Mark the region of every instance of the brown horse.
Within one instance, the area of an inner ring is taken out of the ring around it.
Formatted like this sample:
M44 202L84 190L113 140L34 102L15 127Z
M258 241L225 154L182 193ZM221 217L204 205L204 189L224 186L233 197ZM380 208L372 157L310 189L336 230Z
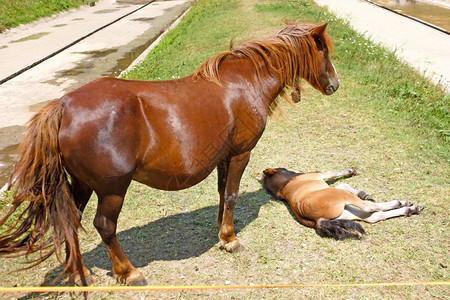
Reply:
M333 171L321 173L297 173L281 168L264 170L261 182L267 191L274 196L287 201L300 223L305 226L316 229L317 234L323 237L329 237L339 240L350 238L359 239L365 232L361 225L351 220L361 220L369 223L373 223L395 217L419 214L424 208L420 206L414 206L407 201L399 201L395 200L382 203L377 203L366 200L373 200L371 196L360 190L356 190L347 184L340 184L335 187L330 187L326 182L343 176L349 177L357 174L355 169L350 169L340 172Z
M96 80L44 106L32 119L22 145L18 163L11 177L14 201L12 210L0 222L0 226L25 201L28 205L15 224L2 233L0 239L0 255L41 252L33 264L38 264L55 252L61 261L61 243L66 243L65 270L77 284L90 284L94 281L81 259L77 230L81 227L81 215L93 191L98 195L98 204L94 224L107 248L113 264L114 275L120 283L139 285L147 283L140 271L135 268L124 254L116 237L116 224L130 182L134 180L158 189L179 190L193 186L206 178L217 166L220 201L218 216L219 239L222 246L229 252L240 250L240 245L233 228L233 217L241 176L250 158L250 153L264 131L268 113L279 95L286 96L285 88L298 88L300 77L324 94L331 95L339 88L339 80L329 57L333 44L325 31L326 25L318 26L310 24L288 24L273 36L265 40L246 42L211 58L198 68L193 75L170 81L148 82L104 78Z

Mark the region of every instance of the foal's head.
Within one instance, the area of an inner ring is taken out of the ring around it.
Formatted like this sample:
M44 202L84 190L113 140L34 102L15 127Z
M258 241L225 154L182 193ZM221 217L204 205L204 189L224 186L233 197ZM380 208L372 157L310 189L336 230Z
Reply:
M298 173L288 170L284 168L269 168L263 171L263 176L260 181L267 192L278 198L281 198L280 192L285 185L294 177L304 173Z

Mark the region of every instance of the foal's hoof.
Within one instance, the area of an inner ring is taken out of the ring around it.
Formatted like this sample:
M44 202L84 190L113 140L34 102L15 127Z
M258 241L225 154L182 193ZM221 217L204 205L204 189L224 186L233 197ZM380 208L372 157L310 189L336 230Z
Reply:
M364 200L366 200L374 202L375 201L373 197L370 195L366 194L366 197L365 195Z
M354 168L352 168L350 169L349 170L350 173L349 176L354 176L358 175L358 173L356 169Z
M132 286L147 286L148 284L147 280L142 276L143 277L138 278L138 279L127 283L127 285Z
M406 213L406 216L409 217L412 215L418 214L425 208L421 206L411 206L409 207L408 208L408 209Z
M240 244L238 239L233 241L228 243L222 243L221 248L225 249L228 252L233 253L240 252L245 250L245 247Z
M363 191L359 191L357 195L360 199L370 201L374 201L373 197L365 192Z

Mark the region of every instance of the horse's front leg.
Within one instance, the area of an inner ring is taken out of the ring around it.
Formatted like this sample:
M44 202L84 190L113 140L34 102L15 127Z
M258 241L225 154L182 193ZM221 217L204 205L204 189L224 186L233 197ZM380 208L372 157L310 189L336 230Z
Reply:
M222 161L218 164L217 168L218 180L218 190L220 199L219 206L217 223L220 230L222 224L224 208L225 203L224 199L225 195L225 191L227 180L228 171L229 163L228 161Z
M240 182L243 173L249 161L250 156L250 152L245 152L247 153L232 157L229 161L223 162L229 166L221 170L227 170L227 172L223 172L218 168L220 175L226 175L226 180L224 184L219 175L219 193L221 190L221 181L222 183L223 197L221 194L221 203L223 200L223 205L219 204L219 214L222 209L222 219L219 215L218 221L222 221L220 223L219 239L222 246L227 252L236 252L243 249L234 233L233 219L234 215L234 209L237 202Z

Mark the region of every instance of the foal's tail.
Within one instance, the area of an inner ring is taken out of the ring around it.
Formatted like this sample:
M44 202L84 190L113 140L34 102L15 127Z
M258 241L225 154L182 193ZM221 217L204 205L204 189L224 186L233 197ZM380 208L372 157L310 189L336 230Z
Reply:
M352 239L360 239L365 232L362 226L358 223L350 220L334 219L321 219L317 222L316 229L316 233L322 237L326 237L333 238L337 240Z
M23 269L30 268L40 263L55 252L61 264L61 244L65 241L68 247L68 253L66 269L78 270L75 264L79 254L77 230L80 226L79 212L75 205L59 148L58 136L62 115L62 107L60 101L52 101L40 109L29 122L29 127L22 143L18 161L9 183L13 199L12 207L5 217L0 220L0 256L12 257L25 256L31 265ZM29 259L28 255L35 252L40 252L37 258ZM27 207L20 207L25 202Z

